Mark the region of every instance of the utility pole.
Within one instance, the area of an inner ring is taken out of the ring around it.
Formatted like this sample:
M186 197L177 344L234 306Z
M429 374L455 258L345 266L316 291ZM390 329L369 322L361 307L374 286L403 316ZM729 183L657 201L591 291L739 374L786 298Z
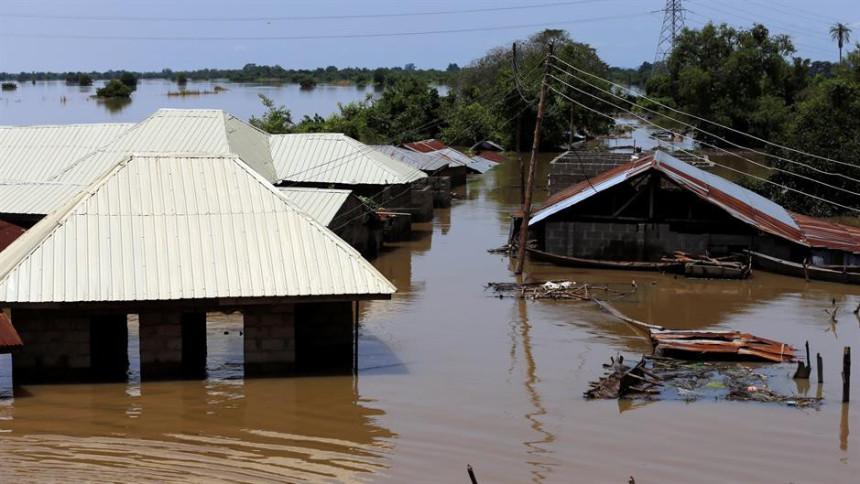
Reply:
M686 10L682 4L682 0L666 0L666 4L663 10L664 14L662 27L655 57L655 64L660 63L664 63L675 47L678 37L685 26L685 14Z
M525 202L525 173L523 159L521 149L521 125L522 111L517 115L516 132L516 147L515 149L517 153L519 173L520 203L522 206ZM517 45L515 41L512 45L512 59L514 82L518 82L517 78L518 74L517 69Z
M552 66L553 44L549 44L548 50L542 82L532 148L528 170L528 175L524 202L522 206L523 215L520 227L519 242L515 274L519 275L522 274L526 248L528 240L528 223L530 217L535 173L539 148L541 126L544 113L545 103L548 86L548 78L551 66Z

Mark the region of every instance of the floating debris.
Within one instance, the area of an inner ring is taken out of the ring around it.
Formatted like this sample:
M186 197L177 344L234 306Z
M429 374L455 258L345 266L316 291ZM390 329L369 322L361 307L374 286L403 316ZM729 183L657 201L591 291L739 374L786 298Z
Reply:
M646 323L627 317L605 302L595 299L595 303L616 317L634 326L647 331L649 341L657 356L672 356L684 359L711 359L753 361L760 360L776 362L793 362L798 360L793 346L738 331L671 330L660 326Z
M543 281L523 283L495 282L488 283L486 288L492 290L500 297L512 297L518 299L529 299L533 300L540 299L568 299L585 301L594 299L595 297L604 298L608 296L624 296L630 294L630 291L620 291L604 285L597 285L585 283L579 284L575 281L563 280Z
M752 367L735 363L703 362L689 362L645 354L639 362L630 367L620 355L617 360L612 358L610 364L604 366L609 371L597 381L589 383L589 389L583 394L586 399L619 399L696 401L703 398L720 400L777 403L795 407L819 407L822 398L779 393L768 386L769 376Z

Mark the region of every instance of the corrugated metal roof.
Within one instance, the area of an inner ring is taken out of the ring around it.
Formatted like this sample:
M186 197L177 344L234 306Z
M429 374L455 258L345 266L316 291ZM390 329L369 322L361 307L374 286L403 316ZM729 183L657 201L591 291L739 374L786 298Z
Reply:
M393 158L414 168L427 172L433 172L448 167L451 162L446 158L429 153L423 153L410 150L405 148L388 145L373 145L371 148Z
M0 126L0 182L17 181L44 181L57 174L72 161L88 154L116 139L120 134L134 125L129 123L52 125L34 126Z
M481 174L485 173L498 166L500 163L481 157L475 157L470 159L470 162L467 166L467 170L468 169Z
M303 187L277 187L280 193L297 206L305 211L316 220L325 226L329 226L336 215L350 196L352 192L351 190L315 188Z
M414 151L423 153L427 153L447 148L447 145L438 140L434 139L427 139L429 140L418 141L416 142L404 143L403 146Z
M43 219L0 254L0 303L27 303L173 300L183 299L313 296L386 295L396 291L393 285L346 243L279 194L276 188L236 156L215 156L207 154L137 154L120 162L61 208Z
M483 174L498 165L491 160L483 158L471 158L467 155L455 149L449 147L440 141L433 139L421 141L402 144L406 148L419 153L432 154L448 159L450 162L450 166L465 166L473 172Z
M349 185L391 185L411 183L428 175L369 147L343 134L335 133L311 133L309 134L294 134L272 135L270 139L272 156L277 168L277 182L283 181L313 183L327 183Z
M104 124L50 125L40 126L0 126L0 213L31 214L46 214L86 184L77 183L47 183L51 178L59 173L73 161L89 154L111 142L134 125L129 123Z
M113 139L95 150L79 148L70 149L64 159L58 159L50 171L34 172L30 178L21 178L18 183L0 181L0 213L47 214L54 210L78 190L88 185L131 153L200 152L223 155L236 153L251 166L269 180L275 179L275 171L270 152L267 134L221 110L161 109L147 119L130 127L124 124L113 131L117 133ZM57 157L62 156L63 150L59 149L56 153ZM75 139L70 138L66 143L73 144Z
M14 327L5 313L0 313L0 353L5 353L15 348L23 346L23 342Z
M683 162L662 151L615 168L595 177L572 186L553 195L536 211L530 221L529 226L540 222L548 217L635 176L655 169L682 187L694 193L703 199L725 210L734 217L761 230L802 245L860 253L860 229L808 217L790 212L774 202L729 181Z
M506 159L504 154L500 152L488 151L481 151L477 152L473 158L482 158L489 161L496 163L503 163Z

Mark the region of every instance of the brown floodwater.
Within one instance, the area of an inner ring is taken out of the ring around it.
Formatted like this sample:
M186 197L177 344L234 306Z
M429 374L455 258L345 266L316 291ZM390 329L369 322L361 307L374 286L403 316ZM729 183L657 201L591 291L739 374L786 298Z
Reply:
M431 223L418 225L412 240L389 247L373 263L399 287L392 300L363 303L358 376L242 380L240 328L235 316L211 316L207 381L142 383L134 369L127 384L24 386L10 399L9 381L0 379L0 482L440 482L467 483L466 463L472 464L480 482L568 482L625 483L632 474L638 483L855 483L860 472L860 443L849 432L860 429L860 386L856 376L850 405L839 404L842 346L860 347L860 321L850 312L860 301L859 288L758 273L748 281L693 281L657 274L568 269L528 262L525 278L564 278L628 289L635 279L638 290L615 306L632 317L674 328L736 328L801 346L805 341L824 358L825 384L797 384L790 379L791 366L775 366L771 383L813 396L819 392L826 400L819 410L751 403L712 401L638 403L583 400L586 383L602 375L601 364L618 353L633 358L649 348L631 329L587 303L497 299L483 289L488 281L514 281L508 258L486 251L506 242L510 212L517 208L516 167L512 164L470 180L451 210L439 210ZM840 310L834 326L825 312L835 301ZM8 373L8 359L0 360L0 373Z

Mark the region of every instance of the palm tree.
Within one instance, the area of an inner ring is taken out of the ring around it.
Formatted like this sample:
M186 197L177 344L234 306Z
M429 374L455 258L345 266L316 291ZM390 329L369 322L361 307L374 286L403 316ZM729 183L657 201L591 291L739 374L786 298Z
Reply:
M844 44L850 42L850 37L851 29L846 25L840 22L838 22L831 27L829 31L831 36L831 40L837 41L839 50L839 59L841 64L842 58L842 50Z

